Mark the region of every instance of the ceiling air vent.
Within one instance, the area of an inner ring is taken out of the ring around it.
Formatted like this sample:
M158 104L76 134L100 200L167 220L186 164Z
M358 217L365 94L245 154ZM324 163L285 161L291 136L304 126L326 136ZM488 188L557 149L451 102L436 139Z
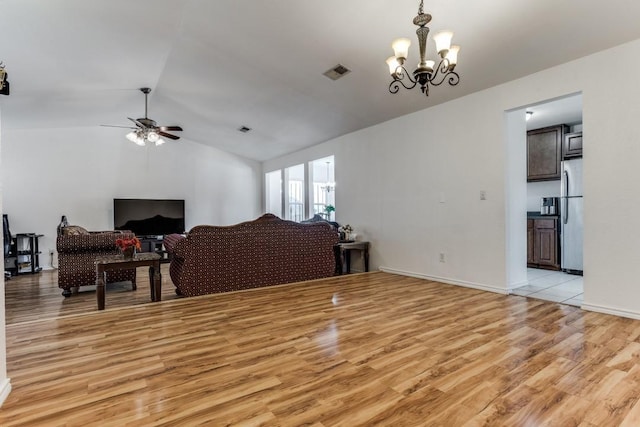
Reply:
M348 69L344 66L340 64L339 64L334 67L330 69L323 73L325 76L333 80L336 80L342 77L351 72L352 71Z
M243 133L247 133L252 130L250 129L252 128L250 128L246 126L241 126L238 130Z

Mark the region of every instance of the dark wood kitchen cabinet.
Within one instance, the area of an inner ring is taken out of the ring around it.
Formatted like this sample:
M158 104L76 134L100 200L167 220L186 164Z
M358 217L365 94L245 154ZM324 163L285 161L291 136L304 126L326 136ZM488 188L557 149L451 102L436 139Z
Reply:
M582 141L582 132L567 133L564 138L563 155L563 159L581 158L583 146Z
M527 182L555 180L559 180L561 176L562 147L565 135L569 129L567 125L558 125L549 127L533 130L527 132Z
M527 261L528 267L560 270L559 248L560 244L559 239L558 218L536 218L527 220Z
M534 219L527 219L527 262L528 266L532 266L534 263Z

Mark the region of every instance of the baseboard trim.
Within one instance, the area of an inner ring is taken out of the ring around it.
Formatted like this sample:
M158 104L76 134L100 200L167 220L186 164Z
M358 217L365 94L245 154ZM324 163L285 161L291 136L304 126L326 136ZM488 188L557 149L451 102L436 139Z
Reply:
M583 303L580 308L587 311L591 311L605 314L614 315L620 317L629 318L637 320L640 320L640 313L638 312L598 305L592 304Z
M508 287L508 293L510 294L517 288L529 285L529 281L528 279L521 282L512 284Z
M506 295L510 293L508 289L472 282L464 281L448 278L428 275L385 267L379 267L380 270L384 272L406 276L429 280L449 284L470 288L502 294Z
M1 407L11 391L11 386L10 379L8 378L3 381L2 386L0 389L0 407Z

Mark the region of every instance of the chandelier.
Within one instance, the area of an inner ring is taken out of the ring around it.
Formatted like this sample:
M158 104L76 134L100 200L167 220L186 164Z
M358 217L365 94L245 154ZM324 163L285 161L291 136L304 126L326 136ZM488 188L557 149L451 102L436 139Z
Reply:
M388 87L391 94L399 93L400 85L406 89L412 89L419 84L422 92L427 96L429 95L429 85L438 86L447 80L450 86L456 86L459 82L459 76L454 70L457 63L457 57L460 46L451 46L452 32L448 31L437 33L434 37L437 52L440 57L439 64L435 68L435 61L426 59L426 45L429 29L426 25L431 21L432 15L423 13L423 0L420 0L418 14L413 20L414 25L418 26L416 32L419 44L420 60L418 66L413 72L413 79L404 65L411 42L408 38L399 38L393 41L394 56L387 59L390 74L393 79Z
M326 177L326 181L325 185L321 186L321 189L326 192L329 193L335 190L335 182L330 181L330 166L331 162L327 161L326 164L327 165L326 170L327 168Z

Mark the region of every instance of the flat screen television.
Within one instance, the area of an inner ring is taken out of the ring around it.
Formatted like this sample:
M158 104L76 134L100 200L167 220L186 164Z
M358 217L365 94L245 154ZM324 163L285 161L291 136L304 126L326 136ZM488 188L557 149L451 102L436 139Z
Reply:
M114 199L114 228L117 230L130 230L138 236L157 236L175 233L182 234L185 230L185 204L184 200L175 200L167 199L163 200L155 199Z

